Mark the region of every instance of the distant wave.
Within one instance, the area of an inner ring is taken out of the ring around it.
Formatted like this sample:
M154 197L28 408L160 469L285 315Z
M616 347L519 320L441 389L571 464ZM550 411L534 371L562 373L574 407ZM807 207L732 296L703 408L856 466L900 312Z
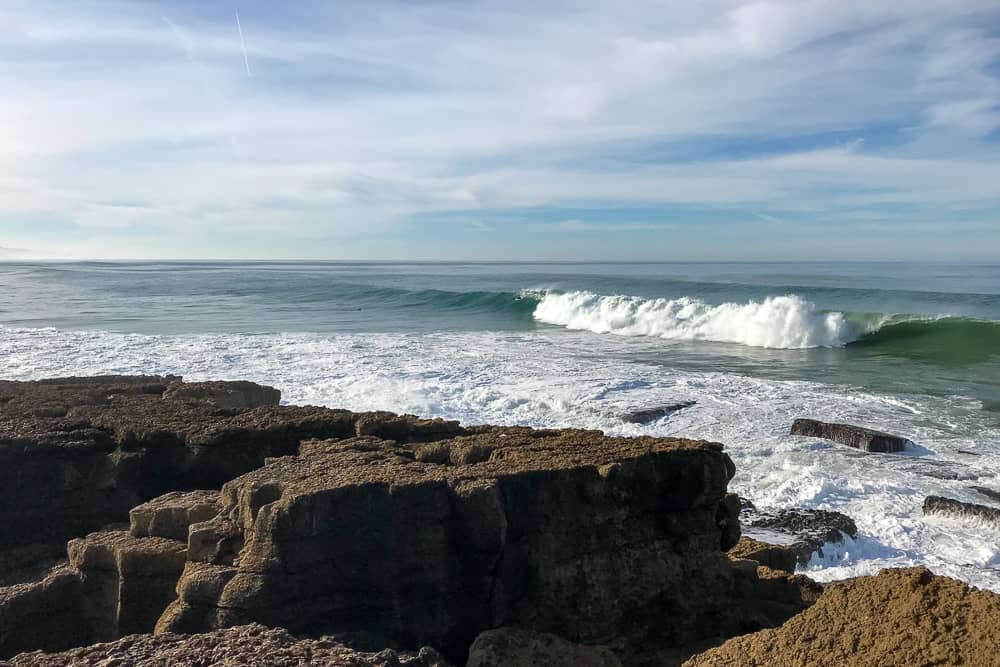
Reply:
M524 293L537 298L537 305L533 314L537 321L591 332L681 340L726 342L773 349L797 349L854 345L907 356L950 357L1000 355L1000 323L970 318L833 312L820 310L813 303L794 294L768 297L761 301L712 305L693 297L649 299L622 295L607 296L584 291L558 292Z
M546 292L533 314L536 320L569 328L624 335L657 337L669 339L727 342L759 347L785 349L841 346L858 339L858 333L841 312L821 312L811 303L795 295L768 297L760 302L709 304L692 297L673 299L649 299L627 296L603 296L582 290L564 293Z

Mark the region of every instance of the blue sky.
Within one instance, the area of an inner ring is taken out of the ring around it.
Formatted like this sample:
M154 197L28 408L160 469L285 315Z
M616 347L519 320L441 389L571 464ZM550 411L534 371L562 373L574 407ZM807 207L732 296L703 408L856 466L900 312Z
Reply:
M1000 11L995 0L727 2L582 1L217 2L5 0L0 9L0 257L189 258L748 260L843 259L1000 260Z

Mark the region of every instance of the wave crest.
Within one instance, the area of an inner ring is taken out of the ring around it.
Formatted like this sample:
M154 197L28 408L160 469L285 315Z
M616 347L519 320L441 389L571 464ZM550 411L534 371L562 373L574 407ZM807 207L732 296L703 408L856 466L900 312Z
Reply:
M606 296L584 291L574 291L565 293L547 292L538 303L533 315L538 321L574 329L634 336L646 336L683 340L703 340L734 343L765 348L792 349L843 346L858 339L859 334L842 313L818 311L814 304L796 295L768 297L761 302L708 304L696 298L686 297L675 299L647 299L629 296Z

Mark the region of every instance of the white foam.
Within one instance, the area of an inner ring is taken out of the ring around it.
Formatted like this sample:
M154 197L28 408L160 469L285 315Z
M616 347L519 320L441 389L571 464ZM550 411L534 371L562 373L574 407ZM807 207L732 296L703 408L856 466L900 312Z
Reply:
M686 340L704 340L735 343L757 347L786 349L841 346L856 339L857 335L841 312L826 313L818 311L812 303L794 295L767 297L763 302L751 301L743 304L729 303L714 306L689 296L676 299L646 299L629 296L605 296L583 291L574 291L566 293L546 292L533 314L538 321L592 332Z
M663 347L657 339L594 336L560 329L515 333L356 334L182 335L153 336L0 327L0 377L15 379L103 373L180 373L191 379L244 378L277 386L288 403L325 405L356 410L382 409L458 419L466 423L524 424L529 426L598 428L619 435L681 435L723 442L738 467L730 488L761 506L818 508L844 512L856 520L860 537L806 566L811 576L825 580L871 573L883 567L919 564L979 586L1000 591L1000 541L995 533L963 521L921 516L924 496L934 494L983 503L969 485L1000 486L993 472L1000 469L1000 431L973 399L918 397L860 396L855 389L812 382L768 380L727 373L682 370L636 361ZM859 423L901 434L927 448L927 456L895 457L862 454L818 440L788 436L791 420L803 416L822 416L831 421ZM625 424L617 417L628 410L690 400L697 404L648 425ZM924 460L947 461L984 477L980 482L940 479L921 474L919 464ZM981 456L963 456L956 451L975 447Z

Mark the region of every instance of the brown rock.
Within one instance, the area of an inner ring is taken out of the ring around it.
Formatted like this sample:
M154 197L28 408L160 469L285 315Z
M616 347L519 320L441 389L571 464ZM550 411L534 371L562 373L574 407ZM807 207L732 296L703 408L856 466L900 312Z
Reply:
M170 384L162 394L163 400L181 400L202 402L224 410L245 410L253 408L279 405L281 393L272 387L259 385L245 381L210 381L189 383L178 382Z
M910 667L914 665L962 665L988 667L997 664L997 648L1000 644L1000 595L970 588L957 580L933 575L924 568L884 570L876 577L865 577L829 584L814 605L777 628L735 638L684 663L686 667L799 667L803 665L850 665L854 667Z
M771 544L763 542L744 536L739 541L736 546L729 550L729 555L734 558L751 560L772 569L794 572L798 559L798 554L787 546Z
M60 650L93 641L88 628L82 621L82 582L78 571L63 567L54 569L39 581L0 588L0 658L44 646L50 650Z
M990 522L1000 525L1000 508L965 502L938 496L927 496L923 504L923 511L924 515L933 514L942 514L957 518L974 519Z
M192 524L210 520L219 513L218 492L209 490L183 491L169 493L132 508L129 513L131 534L135 537L163 537L187 542L188 538L188 528Z
M902 451L912 444L908 439L871 429L847 424L827 423L810 419L796 419L791 428L790 435L796 435L822 438L868 452L897 452Z
M469 657L465 667L532 667L543 665L550 667L621 667L622 663L608 648L600 646L586 646L569 642L555 635L513 628L500 628L482 633L475 639L469 651Z
M267 628L260 625L249 625L195 635L162 634L130 636L111 643L105 643L55 654L25 653L14 657L9 663L15 667L73 667L87 665L134 667L234 667L245 665L266 665L276 667L288 667L309 665L317 667L449 667L433 649L425 648L418 652L400 653L390 650L374 653L359 652L328 640L297 639L284 630Z

